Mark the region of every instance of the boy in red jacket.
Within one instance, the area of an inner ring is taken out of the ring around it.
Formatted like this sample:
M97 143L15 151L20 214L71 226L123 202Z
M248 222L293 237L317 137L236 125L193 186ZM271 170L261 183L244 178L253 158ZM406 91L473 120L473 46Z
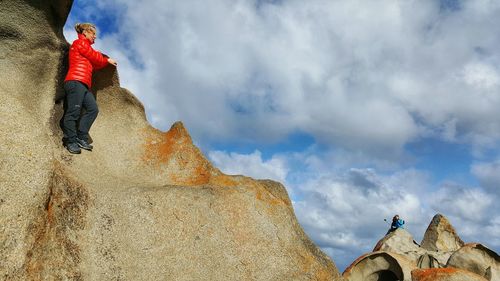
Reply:
M98 107L94 96L90 91L92 80L92 72L111 64L115 66L118 65L116 61L95 50L91 46L96 38L96 28L93 24L87 23L74 25L79 37L72 44L69 53L69 69L64 82L65 97L64 106L64 114L60 124L64 134L64 142L67 149L70 153L77 154L81 153L81 148L91 151L93 146L88 143L89 131L98 114ZM85 112L80 119L81 108L85 108ZM79 125L77 130L77 122L80 117Z

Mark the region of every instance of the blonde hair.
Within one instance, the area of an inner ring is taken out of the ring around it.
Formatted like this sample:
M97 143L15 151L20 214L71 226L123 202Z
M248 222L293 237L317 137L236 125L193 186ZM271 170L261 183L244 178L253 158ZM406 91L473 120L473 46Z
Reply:
M75 29L78 34L84 33L83 32L86 30L90 30L96 33L96 28L94 24L88 23L78 23L75 25Z

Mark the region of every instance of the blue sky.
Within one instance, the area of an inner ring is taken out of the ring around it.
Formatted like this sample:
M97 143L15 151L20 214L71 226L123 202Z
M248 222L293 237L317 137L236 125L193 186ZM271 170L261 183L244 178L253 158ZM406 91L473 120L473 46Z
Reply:
M361 254L371 250L386 229L383 219L398 213L406 219L408 229L419 241L434 214L441 213L447 216L465 241L478 241L500 252L500 208L497 203L500 198L500 163L498 144L500 140L500 53L499 48L500 4L496 1L463 1L453 0L431 1L303 1L213 0L209 4L196 1L174 1L84 0L75 2L64 31L69 42L76 36L72 28L75 22L89 21L98 24L99 36L95 47L118 60L121 84L132 91L145 105L148 118L155 127L166 130L177 120L183 121L196 143L213 163L224 172L277 180L285 184L292 199L298 219L308 234L335 262L341 270Z

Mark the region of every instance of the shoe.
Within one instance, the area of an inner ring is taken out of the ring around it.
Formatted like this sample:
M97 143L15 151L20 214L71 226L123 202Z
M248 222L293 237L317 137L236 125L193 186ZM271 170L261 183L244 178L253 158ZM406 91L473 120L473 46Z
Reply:
M80 148L90 151L93 149L93 146L88 143L87 141L77 138L77 143Z
M80 154L81 152L81 150L77 143L68 143L66 146L67 150L71 153L74 154Z

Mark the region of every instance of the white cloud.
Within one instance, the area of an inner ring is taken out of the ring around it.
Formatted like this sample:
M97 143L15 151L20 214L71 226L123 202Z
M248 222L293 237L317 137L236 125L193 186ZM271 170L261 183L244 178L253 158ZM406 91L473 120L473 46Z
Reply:
M288 172L286 161L278 156L274 156L268 160L263 160L262 156L260 151L257 150L250 154L229 153L222 151L210 151L208 154L210 160L222 171L227 174L245 175L260 179L270 179L284 183L285 183Z
M483 27L500 25L496 12L500 7L490 2L463 5L463 9L453 13L441 14L437 2L351 1L283 1L277 2L217 0L207 3L151 0L144 2L121 0L107 0L88 6L91 21L103 14L109 16L113 10L120 28L115 35L107 35L95 45L119 59L122 84L141 98L154 125L166 130L174 120L184 120L195 136L208 141L219 139L251 139L257 141L277 141L296 129L311 134L320 142L382 158L403 156L404 145L424 136L436 136L448 141L466 141L478 146L492 146L500 137L500 121L496 116L500 101L498 94L500 87L498 72L495 67L499 61L498 41Z
M431 202L432 207L436 210L440 211L444 214L451 215L478 222L484 217L491 208L493 203L493 198L488 194L478 189L467 188L456 184L445 184L442 188L435 192Z
M144 101L149 116L154 125L166 130L174 120L184 120L194 135L208 141L218 139L251 139L257 141L277 141L296 129L311 134L322 143L374 155L378 157L402 157L403 145L429 134L451 141L465 141L480 146L490 146L500 138L500 120L494 116L500 104L498 71L494 67L499 61L498 43L483 26L496 26L500 21L495 12L500 8L490 2L464 5L462 10L441 15L437 2L351 1L284 1L276 2L215 0L209 4L190 1L150 1L106 0L92 7L92 19L119 7L116 12L118 32L110 38L104 37L98 46L119 58L122 84L130 89Z
M417 237L417 239L421 238L430 219L429 210L424 209L419 194L406 191L406 188L398 178L403 175L395 175L383 176L370 169L351 169L350 171L340 174L327 174L314 178L302 184L295 184L293 189L302 196L294 205L299 221L315 242L333 257L339 267L343 268L363 253L371 251L378 240L382 238L389 227L383 218L391 219L394 214L400 214L407 222L407 229ZM426 182L425 178L421 178L421 174L408 171L406 175L407 182Z
M470 63L465 66L463 72L464 79L466 83L479 89L490 89L496 86L500 83L500 79L499 75L496 70L493 66L481 63Z
M499 195L500 195L500 161L488 163L477 163L471 166L471 172L476 176L483 187L488 190Z

